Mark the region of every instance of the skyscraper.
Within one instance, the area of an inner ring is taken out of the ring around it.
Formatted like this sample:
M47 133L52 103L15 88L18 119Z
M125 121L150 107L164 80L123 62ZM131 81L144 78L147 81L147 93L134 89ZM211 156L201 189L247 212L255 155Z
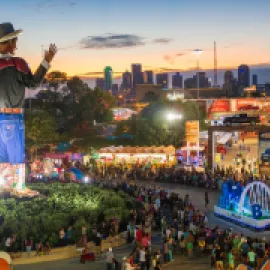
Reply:
M223 88L226 92L226 96L229 97L235 97L239 96L238 91L238 85L237 81L234 77L233 72L231 70L227 70L224 75L224 81Z
M125 89L131 89L132 85L132 76L131 72L126 71L126 73L125 71L122 75L122 88Z
M105 82L104 78L96 78L96 87L103 90L105 89Z
M163 88L167 89L168 87L168 73L158 73L160 74L156 74L156 83L162 85L162 89Z
M198 73L199 77L199 88L206 88L211 87L211 84L205 72L200 72ZM185 79L184 83L184 87L188 89L189 88L197 88L198 85L197 80L197 75L195 75L191 78L189 78Z
M118 94L119 88L118 84L112 84L112 94L115 96L119 95Z
M252 77L252 85L253 85L257 86L258 84L258 78L257 74L253 74Z
M107 91L112 90L112 68L110 66L106 66L104 70L105 87L104 91L105 90Z
M238 79L239 87L242 88L242 89L250 86L250 70L248 66L246 65L240 65L238 68Z
M175 88L173 87L178 88L183 88L183 76L179 74L181 73L178 72L172 76L172 87Z
M144 83L147 84L153 84L153 71L149 70L147 71L145 71L144 74Z
M234 78L233 72L231 70L227 70L224 74L224 84L229 83L231 83Z
M132 64L132 86L134 90L137 84L143 84L143 77L142 68L141 64Z

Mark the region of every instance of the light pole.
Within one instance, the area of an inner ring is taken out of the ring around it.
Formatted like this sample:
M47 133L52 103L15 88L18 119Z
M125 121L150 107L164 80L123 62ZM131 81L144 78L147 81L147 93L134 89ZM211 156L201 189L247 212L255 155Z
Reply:
M199 72L200 68L199 63L199 57L202 52L203 52L202 49L194 49L193 52L196 56L196 64L197 74L196 78L197 86L197 98L198 100L200 96L199 93L200 84L199 77Z

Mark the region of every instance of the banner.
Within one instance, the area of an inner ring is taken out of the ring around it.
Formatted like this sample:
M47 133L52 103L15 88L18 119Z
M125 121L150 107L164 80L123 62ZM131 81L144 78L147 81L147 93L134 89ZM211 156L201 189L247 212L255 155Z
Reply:
M196 121L186 121L186 142L189 143L195 144L199 143L199 131L200 133L199 125L199 121L195 120Z

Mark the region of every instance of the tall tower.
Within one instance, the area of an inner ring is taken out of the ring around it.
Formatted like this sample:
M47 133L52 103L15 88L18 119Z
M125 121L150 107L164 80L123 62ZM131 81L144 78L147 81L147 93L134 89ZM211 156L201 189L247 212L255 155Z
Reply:
M239 86L243 88L249 87L250 85L250 70L249 66L245 65L240 65L238 68L238 78Z
M158 73L160 74L156 74L156 83L161 85L162 87L162 89L168 89L168 73Z
M253 74L252 77L252 85L256 85L257 87L258 81L258 75L257 74Z
M217 53L216 46L216 42L214 42L214 86L217 86Z
M148 70L144 72L144 83L147 84L153 84L153 72L154 71Z
M125 90L127 89L131 89L132 85L132 73L127 71L123 73L122 76L122 86Z
M142 65L140 64L132 64L132 86L134 90L137 84L143 84L144 80L143 81Z
M181 73L177 72L176 74L172 75L172 87L175 88L183 88L183 76L179 74Z
M105 87L104 91L105 90L107 91L112 90L112 68L110 66L106 66L104 70Z

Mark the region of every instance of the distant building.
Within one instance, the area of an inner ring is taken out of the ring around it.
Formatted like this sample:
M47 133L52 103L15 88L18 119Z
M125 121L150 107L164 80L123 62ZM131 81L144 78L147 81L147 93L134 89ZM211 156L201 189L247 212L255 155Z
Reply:
M131 89L132 87L132 73L127 71L123 73L122 76L122 89Z
M179 74L181 73L178 72L174 75L172 75L172 87L175 88L183 88L183 76Z
M96 78L96 87L100 89L105 90L105 79L103 78Z
M198 90L197 88L189 89L169 89L166 91L163 90L162 85L148 85L144 84L142 85L137 85L136 88L136 101L139 102L147 102L149 101L145 101L150 98L153 100L170 99L171 97L175 97L181 99L197 99ZM199 89L201 99L210 99L225 98L227 93L223 90L225 89L215 88L201 88L203 89Z
M238 68L238 79L239 87L242 89L250 86L250 70L249 66L245 65L240 65Z
M156 84L161 85L162 85L163 90L164 89L168 89L168 73L158 73L160 74L156 74Z
M204 72L199 72L199 88L207 88L211 87L211 82L210 84L209 78L206 77L206 73ZM197 75L195 75L191 78L189 78L185 79L184 83L184 87L187 89L196 88L198 88Z
M224 74L224 81L223 88L226 92L226 96L229 97L235 97L239 96L238 89L238 83L236 79L237 78L234 78L233 72L231 70L227 70Z
M119 85L117 84L112 84L112 93L114 96L118 95L119 87Z
M144 83L147 84L152 84L154 83L153 78L153 71L149 70L150 71L145 71L144 74Z
M265 92L267 96L270 96L270 83L266 83L265 86Z
M106 66L104 70L105 87L104 91L105 90L107 91L112 90L112 68L110 66Z
M144 82L143 77L142 68L141 64L132 64L132 88L135 89L136 85L139 84L143 84Z
M252 77L252 85L258 85L258 78L257 74L253 74Z

